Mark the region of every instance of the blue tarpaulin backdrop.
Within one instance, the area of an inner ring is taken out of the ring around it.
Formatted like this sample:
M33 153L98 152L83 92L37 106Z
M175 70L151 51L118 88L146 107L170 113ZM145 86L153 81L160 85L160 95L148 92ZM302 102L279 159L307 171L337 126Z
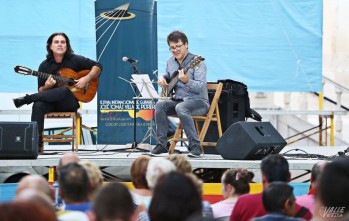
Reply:
M232 79L241 81L248 85L250 91L321 91L322 61L322 0L250 0L188 0L184 1L170 0L159 0L158 5L158 55L159 73L164 73L166 58L170 55L166 41L167 34L176 28L188 34L191 51L205 57L208 68L208 78L212 81L219 79ZM76 52L92 58L96 57L94 0L62 0L58 3L54 0L38 0L31 2L26 0L2 1L0 9L0 92L23 92L36 90L36 80L31 77L24 78L14 74L13 67L18 64L36 68L45 57L45 44L48 36L53 32L64 31L71 37L73 48Z
M165 57L170 55L166 41L166 35L174 29L178 29L187 33L189 40L189 50L205 57L208 69L208 80L215 81L219 79L231 79L243 82L247 85L250 91L321 91L322 67L322 0L235 0L188 0L184 1L170 0L160 0L158 6L159 69L159 71L164 71L165 65Z

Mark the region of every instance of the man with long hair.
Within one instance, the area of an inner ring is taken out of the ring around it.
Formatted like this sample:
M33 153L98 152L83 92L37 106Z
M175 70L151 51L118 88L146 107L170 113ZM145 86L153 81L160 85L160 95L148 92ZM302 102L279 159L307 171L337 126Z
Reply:
M37 122L39 135L39 147L38 151L42 153L42 134L44 127L44 114L51 112L75 112L79 107L78 101L71 90L67 87L57 87L57 80L53 76L58 74L64 68L69 68L78 73L83 70L90 70L87 74L79 78L75 79L73 88L79 90L84 89L92 79L99 77L103 66L97 62L85 57L78 55L76 55L71 47L69 37L64 33L54 33L48 38L46 47L47 53L46 58L39 66L39 72L49 74L47 79L39 75L38 82L38 93L33 94L18 98L13 99L15 106L18 108L24 105L33 103L31 121Z

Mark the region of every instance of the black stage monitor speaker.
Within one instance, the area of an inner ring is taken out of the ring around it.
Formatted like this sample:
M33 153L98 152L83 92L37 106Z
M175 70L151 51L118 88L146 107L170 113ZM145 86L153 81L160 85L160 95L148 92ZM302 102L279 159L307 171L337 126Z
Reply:
M278 153L285 147L287 143L271 124L270 122L236 122L229 127L218 141L216 147L217 150L224 159L237 160L259 160L270 154L274 154Z
M0 122L0 159L36 159L38 155L38 130L36 122Z

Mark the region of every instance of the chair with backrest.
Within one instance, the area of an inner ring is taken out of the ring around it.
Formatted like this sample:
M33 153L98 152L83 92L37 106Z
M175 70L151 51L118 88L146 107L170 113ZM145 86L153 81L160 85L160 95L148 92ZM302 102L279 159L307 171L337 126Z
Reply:
M223 85L222 83L207 83L208 91L215 92L208 111L206 115L192 116L195 123L200 142L201 146L206 146L215 147L218 142L206 142L204 141L206 134L211 122L216 122L217 124L218 136L221 137L222 135L222 129L221 125L219 109L218 102L222 91ZM181 122L179 122L170 146L169 153L172 154L175 148L178 141L188 141L188 139L183 137L182 126ZM202 126L199 125L199 122L202 122Z
M43 131L43 145L45 142L62 143L71 142L72 144L72 151L74 151L74 145L76 153L78 150L78 146L80 142L81 130L81 117L80 113L76 112L51 112L46 114L45 115L45 120L48 119L71 119L72 121L72 126L62 130L63 131L57 132L59 133L45 135ZM44 151L44 144L43 147L42 151ZM65 133L69 132L69 134Z

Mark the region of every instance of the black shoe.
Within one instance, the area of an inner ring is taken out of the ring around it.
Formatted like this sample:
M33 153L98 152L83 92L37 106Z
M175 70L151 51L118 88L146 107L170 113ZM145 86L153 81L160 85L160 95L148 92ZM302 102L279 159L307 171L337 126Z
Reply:
M202 157L203 155L203 148L199 145L201 144L193 144L193 145L189 147L189 150L190 154L189 152L188 157Z
M157 143L153 150L151 150L151 154L153 155L157 155L165 153L168 153L169 151L169 143L167 143L167 147L163 146L163 145L158 143L158 145Z
M13 99L14 104L16 107L17 108L18 108L24 105L25 104L29 104L28 101L28 99L29 95L26 95L26 96Z

